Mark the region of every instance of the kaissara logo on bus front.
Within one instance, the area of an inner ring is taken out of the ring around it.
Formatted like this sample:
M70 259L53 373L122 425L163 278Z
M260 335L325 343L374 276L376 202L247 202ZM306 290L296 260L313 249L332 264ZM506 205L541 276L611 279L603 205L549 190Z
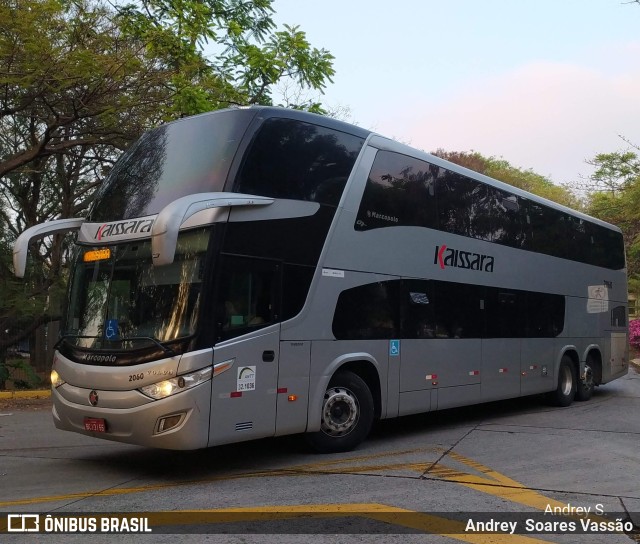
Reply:
M434 264L438 264L442 270L448 266L465 269L488 272L493 272L494 268L494 258L493 256L476 253L450 248L443 244L440 246L435 246Z
M106 223L100 226L97 231L95 237L96 240L102 240L103 238L121 235L125 235L147 233L151 231L155 218L151 219L143 219L117 222L113 223Z

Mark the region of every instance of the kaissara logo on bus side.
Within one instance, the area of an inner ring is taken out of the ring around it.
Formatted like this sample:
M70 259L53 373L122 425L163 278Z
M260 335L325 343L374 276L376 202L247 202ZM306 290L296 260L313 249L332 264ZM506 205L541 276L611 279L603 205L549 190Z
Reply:
M494 258L493 256L476 253L450 248L443 244L440 246L435 246L434 264L439 264L441 269L445 269L447 266L478 271L493 272L494 268Z
M154 219L143 219L117 222L113 223L106 223L100 226L97 231L95 237L96 240L100 240L107 237L111 237L121 235L137 234L150 232L154 222Z

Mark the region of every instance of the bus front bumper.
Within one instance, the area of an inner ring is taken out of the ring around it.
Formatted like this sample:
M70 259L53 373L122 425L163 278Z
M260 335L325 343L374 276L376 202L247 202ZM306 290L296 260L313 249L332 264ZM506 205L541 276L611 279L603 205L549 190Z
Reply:
M160 400L151 400L137 391L122 392L117 408L100 406L101 396L107 397L113 392L105 391L95 391L64 385L52 390L53 407L52 414L56 428L103 439L156 448L179 450L192 450L206 447L208 442L211 388L211 382L207 381L191 389ZM98 406L92 406L89 401L90 396L98 402ZM131 402L126 402L127 396Z

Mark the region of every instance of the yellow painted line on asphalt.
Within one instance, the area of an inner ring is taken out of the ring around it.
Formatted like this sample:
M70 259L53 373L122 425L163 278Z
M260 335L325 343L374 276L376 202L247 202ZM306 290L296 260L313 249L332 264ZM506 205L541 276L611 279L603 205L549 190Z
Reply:
M439 466L433 467L426 473L445 480L460 484L480 492L496 496L507 500L543 511L555 508L566 508L568 504L545 496L525 486L521 483L484 465L452 451L447 456L482 473L486 477L469 474ZM588 518L597 521L610 521L605 518L590 513ZM568 515L568 517L585 517Z
M359 456L338 460L324 461L312 464L304 464L270 471L230 474L198 480L183 481L122 488L117 488L29 498L6 501L0 501L0 507L21 506L49 502L76 500L92 497L100 497L132 494L178 487L238 479L291 476L301 476L316 473L324 473L327 467L353 462L365 461L387 457L411 454L434 450L415 449L399 452L388 452L363 456ZM413 466L405 463L395 465L375 465L371 467L360 466L354 471L343 469L325 472L336 472L345 473L349 472L377 471L384 470L390 466L396 466L400 468Z
M22 506L47 502L74 501L94 497L104 497L142 493L176 487L239 479L339 473L350 474L403 470L465 486L471 489L543 511L550 507L566 507L565 503L552 499L528 488L521 483L484 465L455 452L447 451L445 457L471 469L476 473L465 472L458 468L447 467L440 464L407 462L367 464L367 461L378 461L385 458L430 452L445 452L438 448L424 448L397 452L388 452L293 466L269 471L229 474L198 480L106 489L102 490L37 497L0 502L0 507ZM278 516L301 516L310 512L320 516L323 512L328 516L361 514L366 517L427 532L432 532L467 542L490 543L525 543L548 542L519 535L465 534L461 522L419 512L377 504L353 505L326 505L273 506L257 508L244 508L182 512L180 519L196 519L189 516L209 514L214 512L216 521L220 523L220 516L226 512L235 516L242 512L250 520L260 521L268 513L271 519L282 519ZM175 519L176 512L156 512L148 514L166 524ZM190 521L179 521L184 524L195 523ZM588 516L597 521L599 516Z

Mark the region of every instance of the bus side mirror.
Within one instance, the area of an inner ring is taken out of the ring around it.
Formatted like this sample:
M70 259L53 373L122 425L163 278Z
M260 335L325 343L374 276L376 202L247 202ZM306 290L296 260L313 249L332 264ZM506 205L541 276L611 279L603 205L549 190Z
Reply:
M40 239L49 235L77 230L85 222L85 218L67 218L50 221L33 226L24 231L17 239L14 244L13 255L14 273L16 277L23 278L25 273L29 244L34 240Z

